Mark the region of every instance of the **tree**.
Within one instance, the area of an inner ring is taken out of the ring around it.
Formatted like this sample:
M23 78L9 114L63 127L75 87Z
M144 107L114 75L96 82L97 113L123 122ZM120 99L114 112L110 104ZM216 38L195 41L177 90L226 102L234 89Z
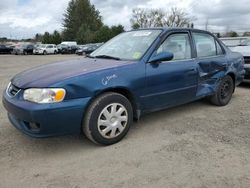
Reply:
M47 44L51 42L51 36L49 32L45 32L42 38L42 43Z
M164 12L163 10L159 9L147 9L137 8L132 10L132 17L130 21L133 29L143 28L156 27L165 27L163 26L172 27L187 27L192 25L191 21L195 18L188 17L190 16L187 13L182 10L177 8L173 8L168 12Z
M49 32L45 32L43 35L39 34L36 34L35 39L38 38L42 37L41 38L41 40L40 41L45 44L60 44L62 40L61 34L57 31L55 30L51 35ZM38 41L37 39L36 41Z
M250 32L244 32L243 34L244 38L246 36L250 36Z
M132 17L130 21L133 29L143 28L156 27L160 27L164 26L164 21L165 13L160 9L149 9L137 8L132 10Z
M226 37L238 37L239 36L237 32L233 31L230 31L226 33L225 36Z
M77 40L81 42L89 41L88 34L94 32L98 31L103 25L101 17L99 11L95 9L94 5L91 5L89 0L71 0L68 5L68 7L65 14L64 13L63 25L64 29L63 34L63 39L66 40Z
M169 27L186 27L191 24L191 21L195 18L190 18L187 13L180 9L176 8L172 8L170 12L168 13L167 14L166 18L165 22L166 21L165 25Z
M53 34L51 38L51 43L56 44L56 45L61 43L62 41L61 34L57 31L55 30L53 33Z
M112 38L125 31L124 28L124 26L120 25L116 25L118 26L111 26L111 38Z
M43 37L42 34L37 33L34 38L35 41L37 42L41 42Z
M123 32L124 32L124 27L121 25L108 27L108 26L105 25L99 29L95 34L94 41L92 42L105 42L109 40L119 34Z

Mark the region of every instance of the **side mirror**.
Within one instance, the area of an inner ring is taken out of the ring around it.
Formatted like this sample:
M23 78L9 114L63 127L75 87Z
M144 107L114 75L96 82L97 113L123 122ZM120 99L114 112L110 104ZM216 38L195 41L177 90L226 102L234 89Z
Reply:
M156 55L154 55L150 58L149 63L158 63L162 61L169 61L173 59L174 55L173 53L169 52L162 52Z

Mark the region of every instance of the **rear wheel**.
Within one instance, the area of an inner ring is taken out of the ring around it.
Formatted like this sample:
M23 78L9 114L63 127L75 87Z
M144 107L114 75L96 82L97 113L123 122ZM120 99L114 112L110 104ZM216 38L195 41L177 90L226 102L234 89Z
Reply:
M45 51L43 51L43 55L47 55L47 52Z
M133 112L132 107L130 102L127 98L117 93L109 92L98 97L89 107L86 113L83 123L82 128L85 135L92 141L99 144L108 145L114 144L120 141L127 133L133 120Z
M234 82L231 76L227 75L221 80L217 90L215 94L212 97L211 95L210 102L213 104L219 106L223 106L227 105L230 101L231 100L234 89Z

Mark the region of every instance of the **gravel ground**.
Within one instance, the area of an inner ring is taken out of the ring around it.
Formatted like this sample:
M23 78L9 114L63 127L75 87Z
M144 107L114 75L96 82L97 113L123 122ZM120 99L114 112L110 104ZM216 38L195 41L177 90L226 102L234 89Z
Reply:
M138 122L133 124L127 136L120 143L106 147L94 145L81 135L66 136L46 139L35 139L27 137L12 127L7 118L6 112L0 103L0 188L17 187L21 188L34 187L62 188L100 187L104 188L129 187L198 187L202 188L211 187L226 188L230 187L241 188L250 188L250 86L246 84L237 88L230 105L223 107L216 107L209 104L205 101L200 101L147 115ZM0 60L0 98L10 79L14 74L31 67L52 62L79 57L75 56L52 55L48 56L23 56L1 55Z

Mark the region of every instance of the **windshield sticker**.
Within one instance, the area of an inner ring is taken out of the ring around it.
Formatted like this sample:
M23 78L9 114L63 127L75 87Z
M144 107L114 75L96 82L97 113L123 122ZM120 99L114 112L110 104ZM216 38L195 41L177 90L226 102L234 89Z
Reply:
M143 37L148 36L153 32L148 31L145 31L141 32L137 32L133 34L133 37Z
M135 59L139 59L141 56L142 55L141 52L135 52L133 55L134 60Z
M106 84L107 86L109 82L114 79L118 78L119 77L115 74L112 75L108 76L106 76L106 77L102 79L102 84L106 86Z

